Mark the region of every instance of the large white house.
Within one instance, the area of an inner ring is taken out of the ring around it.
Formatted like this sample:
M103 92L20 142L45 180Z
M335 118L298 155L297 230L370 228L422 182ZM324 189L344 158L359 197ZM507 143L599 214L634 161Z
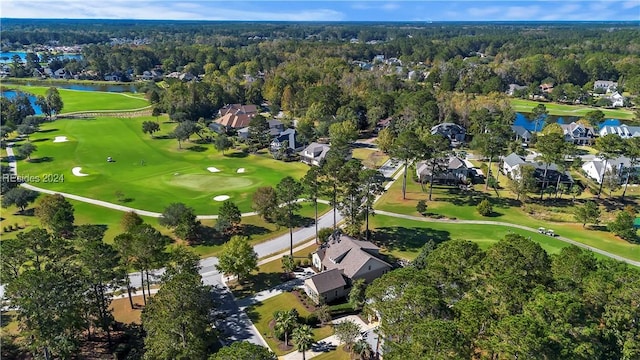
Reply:
M631 165L629 158L623 157L619 157L617 158L606 161L606 166L604 160L599 158L583 163L582 169L586 174L589 177L598 183L602 181L604 173L614 173L618 176L620 176L620 181L625 176L627 170ZM640 168L639 164L636 164L633 171L637 173Z
M601 137L611 134L614 134L619 136L624 139L629 138L636 137L640 136L640 127L636 126L628 126L623 124L619 126L603 126L599 131L600 138Z

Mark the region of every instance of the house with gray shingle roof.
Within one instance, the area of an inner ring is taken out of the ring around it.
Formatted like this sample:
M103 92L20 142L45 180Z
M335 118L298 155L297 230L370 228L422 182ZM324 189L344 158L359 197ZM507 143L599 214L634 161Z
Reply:
M532 133L528 130L521 126L513 125L511 127L512 131L515 135L515 139L519 141L521 141L525 143L529 143L532 137Z
M502 172L510 178L517 180L520 176L520 168L523 166L531 166L534 170L533 176L540 187L546 187L550 185L555 186L559 176L560 178L560 183L569 184L573 184L574 181L568 171L561 172L556 164L546 164L539 162L527 162L520 156L514 153L512 153L503 158Z
M374 280L392 269L391 265L380 258L379 247L368 241L361 241L340 233L336 232L312 254L312 260L314 267L322 272L334 270L339 270L346 278L348 282L359 279L363 279L366 283L370 283Z
M471 163L456 156L451 156L447 158L434 159L427 161L421 161L416 164L416 174L420 182L431 181L431 172L435 169L433 180L438 183L452 183L456 184L461 182L465 182L473 174L471 174L473 166Z
M330 148L329 144L322 144L313 142L304 149L301 153L301 161L309 165L321 166Z
M625 124L618 126L604 126L600 129L599 134L602 137L610 134L614 134L624 139L629 138L636 137L640 136L640 127L636 126L629 126Z
M316 303L327 303L346 296L348 293L347 282L341 270L336 268L316 274L305 280L304 285L304 289L308 296Z

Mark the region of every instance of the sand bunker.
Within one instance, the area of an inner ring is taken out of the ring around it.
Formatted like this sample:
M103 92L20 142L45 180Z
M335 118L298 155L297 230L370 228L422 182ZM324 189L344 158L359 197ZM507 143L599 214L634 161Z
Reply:
M74 167L72 170L72 174L75 176L83 177L84 176L88 176L89 174L82 173L81 170L83 168L79 167Z
M230 198L230 196L226 195L221 195L214 197L213 200L218 201L224 201Z
M237 171L237 173L244 173L245 172L245 168L239 168Z
M220 170L215 167L208 167L207 170L213 173L218 172L220 172Z
M66 136L56 136L54 140L53 141L54 143L67 142L68 140Z

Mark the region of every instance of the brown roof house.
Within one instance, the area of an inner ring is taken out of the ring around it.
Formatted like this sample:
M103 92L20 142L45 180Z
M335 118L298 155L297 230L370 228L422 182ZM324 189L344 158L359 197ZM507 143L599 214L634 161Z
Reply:
M211 125L212 130L219 132L225 131L228 129L241 129L249 126L250 120L258 114L258 110L256 105L228 104L221 108L218 112L218 117Z
M322 271L305 281L305 292L318 303L323 301L327 302L347 295L351 281L359 279L363 279L366 283L370 283L392 269L391 265L379 258L379 248L371 242L357 240L346 235L335 233L312 255L313 266ZM345 279L345 286L337 277L338 272Z

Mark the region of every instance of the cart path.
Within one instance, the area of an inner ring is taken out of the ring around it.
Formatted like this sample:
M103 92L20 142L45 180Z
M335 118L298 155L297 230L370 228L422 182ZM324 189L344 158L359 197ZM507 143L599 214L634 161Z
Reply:
M506 227L516 228L536 233L538 232L538 230L527 226L499 221L477 220L469 220L437 219L401 214L380 210L376 210L376 215L382 215L410 220L432 223L445 223L462 224L485 225L503 226ZM562 241L594 252L637 267L640 267L640 262L629 259L579 242L562 236L555 236L554 238Z
M522 225L504 222L483 220L470 220L436 219L401 214L380 210L375 210L376 214L418 221L436 223L449 223L502 226L520 229L537 233L537 229ZM70 199L88 203L125 212L132 211L140 215L158 218L163 215L160 213L143 210L67 193L40 188L29 184L24 183L20 185L34 191L50 194L60 194ZM556 236L555 238L562 241L629 264L640 268L640 262L632 260L562 236ZM275 253L288 247L289 234L286 234L257 245L260 251L259 255L264 256ZM294 231L294 244L299 243L315 235L315 233L311 234L311 228L301 228ZM13 150L13 143L8 143L6 149L9 160L9 165L13 173L17 175L17 165ZM329 221L334 209L330 209L317 220L325 226L333 223ZM387 184L386 189L403 173L399 167L389 170L390 175L385 174L388 178L395 173L395 177ZM197 218L202 220L217 219L219 215L198 215ZM256 211L240 214L244 217L257 215ZM328 202L319 199L318 202L328 204ZM339 220L342 218L338 212ZM304 198L297 201L305 201Z
M59 194L67 198L120 211L127 212L132 211L140 215L145 216L158 218L162 216L162 213L143 210L95 199L68 193L41 188L27 183L22 183L21 186L27 189L47 194ZM6 149L10 167L13 174L17 176L17 164L13 149L14 143L8 143ZM219 215L198 215L197 218L201 220L206 220L217 219ZM254 216L259 214L256 212L247 212L240 215L243 217ZM327 200L318 199L318 203L329 204ZM308 201L303 198L298 200L298 202Z

